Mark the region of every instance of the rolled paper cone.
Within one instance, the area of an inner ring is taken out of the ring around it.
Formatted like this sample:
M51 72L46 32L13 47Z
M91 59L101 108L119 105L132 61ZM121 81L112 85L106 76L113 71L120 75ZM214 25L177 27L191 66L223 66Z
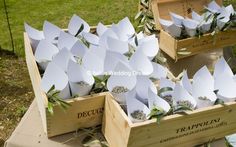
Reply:
M52 86L54 85L56 90L60 91L60 92L59 96L64 99L72 97L70 95L68 83L68 77L64 71L54 63L52 61L50 64L49 62L47 69L46 69L44 74L42 78L41 85L42 90L47 93Z
M152 61L153 69L153 73L148 77L153 78L154 78L158 80L162 78L166 78L167 76L167 70L169 70L165 67L157 63L153 62Z
M110 28L108 29L100 36L99 41L99 45L104 48L108 49L108 40L107 42L108 37L115 38L113 39L118 39L118 37L115 32L111 29Z
M82 35L86 41L90 44L97 46L99 45L99 37L97 35L90 33L83 32Z
M185 18L177 14L170 12L170 14L171 18L175 25L180 26L181 26L184 19Z
M29 36L30 42L34 53L38 45L40 40L44 39L44 36L42 31L39 31L34 28L30 26L26 23L24 23L25 30L27 34Z
M68 50L72 50L71 49L73 46L78 40L77 38L68 33L61 31L58 39L58 43L57 45L60 50L64 48L67 48Z
M183 22L184 27L185 25L185 29L187 33L190 37L192 37L196 35L197 27L199 23L197 21L189 19L184 19Z
M155 85L148 77L144 76L137 76L137 81L135 89L136 89L136 92L139 98L139 100L145 103L147 103L149 95L149 90L150 90L157 95L157 89Z
M182 26L179 26L175 24L173 24L167 28L169 34L174 37L180 37L181 35L182 30Z
M131 120L134 123L138 122L142 122L146 120L147 118L148 120L148 116L150 113L150 109L144 104L138 100L133 96L129 95L128 94L126 98L127 104L127 110L128 116ZM145 116L144 115L145 119L144 117L145 120L141 120L137 119L132 116L132 113L136 111L139 111L143 113Z
M81 58L83 58L85 54L88 50L88 48L85 44L84 46L84 42L83 44L82 42L78 40L72 47L71 49L71 53L75 56Z
M93 86L94 85L89 85L81 86L80 84L72 82L69 82L72 94L72 96L78 95L79 96L84 96L89 94Z
M222 19L217 19L217 25L220 30L224 28L226 24L226 23L230 21L229 17L226 17Z
M164 110L165 113L169 112L170 108L170 106L167 101L166 101L158 96L157 94L153 93L153 91L149 89L148 92L148 96L149 94L148 99L148 106L150 110L154 108L154 107L158 107Z
M117 52L121 54L124 54L129 52L129 46L127 41L124 41L110 37L108 37L107 40L108 50L115 52Z
M87 32L87 33L90 31L90 27L87 22L86 22L81 18L78 16L74 14L71 19L68 25L68 31L71 35L75 36L78 32L82 25L84 26L83 29L80 33L83 32Z
M208 32L209 31L210 31L213 19L209 19L211 20L206 21L208 22L204 21L202 22L199 27L201 32L204 33Z
M98 35L98 36L102 36L103 33L106 32L106 31L108 28L100 22L99 22L97 26L96 31Z
M214 0L210 2L207 7L204 7L211 12L215 13L219 12L219 11L221 8Z
M142 75L150 75L153 71L153 67L151 62L147 56L145 56L145 55L141 50L137 50L131 57L130 60L130 64L133 69L137 72L138 72Z
M112 30L116 33L120 40L124 41L128 41L135 33L135 30L133 26L128 17L125 17L125 18L118 22L118 24L114 25L113 24Z
M202 21L203 17L194 11L192 11L192 19L199 22Z
M191 95L192 93L192 85L189 79L186 71L184 71L183 76L180 82L181 86L183 86Z
M233 77L234 75L230 67L226 61L225 61L224 57L222 57L216 62L214 70L214 78L220 77L221 75L230 76L228 77Z
M146 41L141 41L140 46L139 44L137 50L140 50L151 60L156 56L159 50L159 46L158 39L154 37L151 37L153 38Z
M197 108L201 108L210 106L214 105L215 102L217 98L215 94L212 90L206 89L205 87L211 86L210 84L212 83L207 83L207 82L199 78L200 79L195 80L193 83L193 90L192 94L195 99L196 99L197 103Z
M182 87L178 82L175 86L173 93L174 105L177 105L177 102L182 101L189 101L191 103L192 107L193 110L196 106L197 104L197 103L195 99L188 93L186 89Z
M60 34L60 33L62 30L60 28L53 24L47 21L45 21L43 27L43 34L44 32L45 39L52 43L58 42L58 38Z
M51 62L53 58L59 51L59 50L56 46L44 39L40 41L35 52L35 59L42 69L43 70L45 70L49 62Z
M163 29L167 32L168 32L168 26L169 28L172 24L173 26L173 22L168 20L163 19L159 19L159 21Z

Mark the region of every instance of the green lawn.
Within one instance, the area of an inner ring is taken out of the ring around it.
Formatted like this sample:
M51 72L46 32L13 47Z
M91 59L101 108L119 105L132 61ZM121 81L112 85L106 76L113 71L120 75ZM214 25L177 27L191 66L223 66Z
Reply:
M105 24L111 24L112 22L116 22L126 16L127 16L133 21L135 15L138 9L138 0L69 0L65 1L61 0L6 0L7 2L10 19L11 24L14 38L16 54L24 57L23 35L24 27L23 25L24 21L37 28L42 30L43 21L47 20L63 28L67 27L70 18L73 14L77 14L87 21L91 25L95 25L100 21ZM9 33L7 29L7 25L5 21L5 15L3 7L3 1L0 1L0 46L4 49L11 50L11 46L9 37Z

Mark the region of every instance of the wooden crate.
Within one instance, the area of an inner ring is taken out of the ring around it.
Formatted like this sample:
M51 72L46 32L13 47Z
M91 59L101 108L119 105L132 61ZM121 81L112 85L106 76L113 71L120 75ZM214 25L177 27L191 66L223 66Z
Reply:
M90 127L102 124L103 109L104 110L105 97L107 96L107 92L103 93L87 96L66 100L66 101L72 105L65 111L58 106L54 106L54 114L52 115L47 111L47 107L48 101L46 94L42 90L40 86L41 78L38 67L33 54L28 35L24 32L24 39L25 49L26 61L33 88L37 102L42 121L44 130L48 137L52 137L58 135L74 131L79 128L86 127ZM94 31L94 29L91 30Z
M143 122L136 123L132 123L126 114L117 102L111 96L107 96L105 103L105 110L103 120L102 130L104 135L110 146L115 147L151 147L155 146L166 147L178 146L185 147L195 146L196 145L215 140L236 132L236 102L227 103L226 106L221 105L217 105L209 107L187 112L187 115L181 115L177 114L169 116L164 117L158 125L155 119L150 120Z
M159 18L170 20L170 17L169 12L173 12L178 14L182 16L191 18L191 13L193 9L196 12L201 14L204 8L211 0L152 0L152 9L156 26L160 31L161 29L160 36L160 48L166 53L173 59L177 60L178 59L197 54L201 52L208 51L212 49L216 49L236 44L236 31L235 29L231 29L227 31L221 32L217 34L214 36L211 35L211 33L205 34L199 38L198 37L194 37L178 40L173 37L163 30L162 30L161 26L159 22ZM177 53L182 50L183 49L184 49L189 52L191 52L191 54L185 55L181 55ZM222 5L222 0L216 0L216 2L220 5Z

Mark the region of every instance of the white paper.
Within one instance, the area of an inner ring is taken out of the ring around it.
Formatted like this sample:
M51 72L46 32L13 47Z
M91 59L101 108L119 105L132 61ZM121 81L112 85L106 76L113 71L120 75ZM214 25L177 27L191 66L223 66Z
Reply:
M169 106L168 102L161 98L155 93L151 90L149 88L148 93L148 106L150 110L154 108L155 106L163 109L166 114L170 109L170 104Z
M82 63L85 68L90 72L93 74L91 75L96 75L94 76L101 75L103 73L104 69L104 58L98 55L100 54L96 54L95 50L96 51L97 50L88 49L90 50L86 52L82 60Z
M44 39L44 36L42 31L38 31L38 30L30 26L26 23L24 23L25 30L27 34L29 36L30 42L34 53L40 40Z
M127 103L127 110L128 116L131 120L133 123L145 121L146 120L139 120L135 119L130 115L135 111L139 110L141 111L146 115L146 119L148 119L148 115L150 114L150 111L148 107L134 97L133 97L129 95L128 95L126 99Z
M72 96L77 95L81 96L88 95L91 90L94 83L94 79L92 75L88 72L87 71L83 66L71 60L70 60L68 64L68 68L67 72L69 80L72 93ZM88 84L89 85L82 86L76 83L81 82L82 81Z
M182 87L178 82L175 86L173 93L173 97L175 102L175 105L177 105L177 102L180 101L189 101L192 105L193 106L192 109L194 109L196 107L197 103L195 99L188 93L186 89Z
M70 51L69 51L65 48L64 48L60 50L58 54L56 54L52 61L53 62L59 67L66 72L67 72L68 64L69 60L71 60L75 61L75 60L73 56Z
M231 15L235 14L235 11L231 3L230 6L229 4L226 8L225 6L225 10L229 13L227 14Z
M104 71L110 73L108 72L112 72L115 68L115 66L118 64L116 63L123 62L125 64L129 64L128 62L128 58L124 55L116 52L108 51L107 50L105 59L104 64Z
M180 26L181 26L184 19L184 17L174 13L170 12L170 15L172 20L175 25Z
M140 45L139 43L137 50L140 50L151 60L156 56L159 50L159 44L157 38L155 38L155 35L151 35L153 36L149 38L153 38L146 41L140 41ZM146 36L145 38L147 38ZM144 40L143 38L142 40Z
M68 77L62 69L52 62L50 63L49 63L47 68L43 76L41 83L41 87L43 91L47 93L52 86L55 85L55 90L57 90L61 91L59 95L60 97L64 99L72 97L70 95L68 83Z
M222 19L217 19L217 25L220 30L224 28L223 27L227 24L226 23L230 21L230 18L226 16Z
M182 27L181 25L177 25L170 21L162 19L160 19L160 22L165 31L168 32L171 36L176 37L180 37L182 31Z
M176 84L172 81L166 78L161 78L160 81L159 85L159 89L160 89L164 88L169 87L173 89L174 89L175 85ZM173 90L169 91L162 92L160 96L163 97L169 95L173 96L171 95L173 95Z
M142 51L137 51L131 56L130 60L130 64L132 68L140 74L143 75L150 75L153 71L153 67L151 62L147 56L146 57Z
M97 26L96 31L98 35L99 36L101 36L105 31L106 33L106 31L108 28L106 26L99 22Z
M57 44L59 35L60 35L60 33L62 30L57 26L47 21L45 21L43 27L43 32L46 40L47 40L52 43Z
M56 46L44 39L40 41L35 52L35 59L42 69L45 70L48 64L48 63L52 61L54 55L56 55L59 51L59 50Z
M172 24L173 26L173 22L168 20L163 19L159 19L159 21L163 29L168 32L168 26L169 28Z
M222 57L216 62L214 70L214 78L220 77L221 75L230 76L228 77L233 77L234 75L230 67L223 57Z
M128 52L129 52L129 46L127 41L121 41L121 40L110 37L107 38L108 50L115 52L119 52L118 53L124 54Z
M214 105L215 102L217 98L214 92L211 90L205 87L211 87L212 85L206 81L205 81L200 78L199 78L197 79L193 82L192 90L193 88L192 92L193 90L192 94L195 99L197 102L197 108L201 108L210 106ZM202 100L201 97L204 98L204 97L208 99L206 100Z
M119 103L124 104L126 103L125 96L127 93L128 92L124 93L117 94L111 91L115 88L117 86L122 86L126 88L130 91L135 88L136 84L137 81L136 76L130 75L131 76L123 75L111 75L107 82L107 87L110 92L111 92L114 97ZM133 71L127 65L121 62L119 62L116 66L114 71L117 72L130 73Z
M192 19L199 22L202 21L203 17L196 12L194 11L192 11Z
M211 12L216 13L221 9L221 8L214 0L210 2L207 7L204 7Z
M153 73L148 77L153 78L154 78L158 80L162 78L166 78L167 76L167 70L169 70L165 67L157 63L153 62L152 63L153 69Z
M192 93L192 85L188 77L187 72L188 71L184 71L183 74L183 76L180 82L181 86L183 86L191 95Z
M79 39L72 47L71 49L71 53L75 56L81 58L83 58L85 54L88 50L88 48L85 44L84 46L84 42L83 44Z
M83 28L82 32L87 32L87 34L90 30L90 27L87 22L86 22L81 18L78 16L74 14L71 19L68 26L68 32L74 36L76 35L80 28L81 28L82 24L84 25L84 30Z
M199 23L197 21L189 19L184 19L183 22L184 27L185 25L185 29L187 33L190 37L192 37L196 35L196 31Z
M208 32L211 28L212 23L213 19L214 18L210 18L208 21L203 21L201 22L199 27L201 32L204 33Z
M197 71L193 77L193 82L199 78L208 83L209 83L210 86L209 86L205 88L209 88L208 89L213 91L214 89L214 79L210 72L209 71L206 66L203 66L202 68Z
M113 26L111 27L114 32L116 33L120 40L124 41L128 41L130 37L132 37L135 33L134 27L133 26L128 17L126 17L120 21L119 22L118 24L111 25Z
M83 32L82 35L86 41L93 45L97 45L95 46L99 45L99 37L97 35L90 33Z
M230 77L226 75L222 75L218 77L215 80L215 89L218 90L217 95L217 97L221 99L225 102L231 102L236 100L236 81L232 78L234 77Z
M72 50L71 49L73 46L78 40L78 39L70 34L66 33L62 31L61 31L59 36L58 43L58 47L60 50L64 48L67 48L68 50Z
M118 39L118 37L114 31L110 29L108 29L100 36L99 40L99 44L100 46L105 48L108 49L108 42L107 41L108 37L115 38L113 39Z
M155 85L148 77L144 76L137 76L137 81L135 89L136 89L137 95L140 101L146 104L147 102L148 104L149 90L150 90L155 94L157 95L157 89Z

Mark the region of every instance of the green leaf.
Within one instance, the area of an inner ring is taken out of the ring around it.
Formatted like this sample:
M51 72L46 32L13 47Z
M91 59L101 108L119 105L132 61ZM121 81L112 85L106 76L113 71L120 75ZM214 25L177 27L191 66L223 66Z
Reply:
M161 88L158 92L159 97L163 92L172 91L174 90L170 87L165 87Z
M82 32L84 28L84 24L81 24L81 25L78 31L75 36L76 37Z
M225 105L223 100L222 100L218 98L217 98L214 104L215 105L219 104L224 105Z
M184 56L189 55L193 52L187 51L180 51L176 53L180 55L186 55Z
M50 89L49 89L47 93L53 92L52 91L55 89L55 85L52 85Z
M53 104L50 102L48 102L48 106L47 109L50 114L53 115L54 111L53 110Z
M135 43L137 47L138 45L138 39L136 35L135 36L134 40L135 38Z
M176 114L177 113L186 114L186 111L193 111L193 109L185 105L179 105L173 108L173 113Z
M141 11L140 11L136 14L135 19L135 20L141 17L143 12Z

